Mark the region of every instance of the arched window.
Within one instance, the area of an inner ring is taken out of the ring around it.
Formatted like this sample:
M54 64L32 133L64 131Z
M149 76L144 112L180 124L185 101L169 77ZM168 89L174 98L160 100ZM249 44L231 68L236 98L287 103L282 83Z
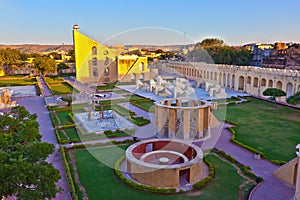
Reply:
M98 76L98 69L97 68L93 68L93 76L96 77Z
M261 86L264 87L266 86L266 79L262 79L261 82Z
M139 65L140 71L144 71L144 63L142 61Z
M106 57L104 63L104 65L108 65L109 63L109 59L110 58Z
M97 58L95 56L92 60L92 62L93 66L97 66Z
M107 68L109 67L105 68L104 73L105 76L108 76L109 74L109 68Z
M253 87L258 87L258 78L256 77L254 78Z
M92 48L92 55L97 55L97 48L98 47L94 46Z

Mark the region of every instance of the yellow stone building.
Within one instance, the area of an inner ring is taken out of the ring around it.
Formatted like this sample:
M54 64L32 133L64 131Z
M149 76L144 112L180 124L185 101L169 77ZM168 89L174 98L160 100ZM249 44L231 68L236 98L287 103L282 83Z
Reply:
M73 25L73 40L75 52L76 74L76 80L87 83L94 83L98 82L107 83L119 81L120 82L127 82L139 80L149 80L149 76L150 72L148 65L148 57L131 54L133 55L128 55L124 54L125 50L119 47L111 47L105 46L83 34L79 32L78 24Z

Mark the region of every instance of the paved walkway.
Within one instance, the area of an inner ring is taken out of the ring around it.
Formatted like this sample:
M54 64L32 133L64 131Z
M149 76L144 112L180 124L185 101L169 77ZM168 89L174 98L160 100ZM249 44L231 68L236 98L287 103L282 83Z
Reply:
M51 96L52 94L51 90L49 89L43 78L44 77L38 76L36 78L38 82L40 88L41 88L43 96Z
M282 182L278 179L272 175L273 171L274 171L280 167L268 161L263 159L259 160L254 160L254 154L230 142L231 133L228 129L223 129L221 136L216 144L216 148L224 151L228 154L232 155L235 159L244 165L249 166L256 175L264 178L264 182L257 187L252 193L250 200L288 200L292 198L294 191L291 187Z
M36 113L38 117L37 120L40 125L39 129L40 133L42 136L42 141L54 144L58 144L56 138L50 117L47 109L45 106L44 99L43 97L35 96L37 97L17 98L15 99L19 105L23 106L32 114ZM64 199L65 200L71 199L70 195L69 194L69 190L62 162L61 156L59 151L56 152L48 157L47 161L53 164L53 166L59 170L60 172L61 177L62 177L57 184L58 186L62 187L64 191L60 194L57 194L56 198L54 199L60 200Z

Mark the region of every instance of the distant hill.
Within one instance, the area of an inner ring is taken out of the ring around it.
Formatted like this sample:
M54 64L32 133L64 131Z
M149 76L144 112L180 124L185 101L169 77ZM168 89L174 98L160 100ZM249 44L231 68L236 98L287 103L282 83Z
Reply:
M23 52L31 53L35 53L50 52L56 50L60 52L60 51L64 51L67 52L72 49L73 49L73 45L48 45L30 44L12 45L1 45L0 43L0 48L6 48L17 49Z
M73 49L73 45L48 45L30 44L10 45L4 45L0 44L0 49L2 48L6 48L17 49L21 51L21 52L34 53L50 52L55 50L61 52L59 51L63 51L67 52L72 49ZM168 45L164 46L154 45L125 45L125 47L130 48L138 48L143 49L154 50L161 49L166 51L173 50L180 50L184 48L188 48L193 45L189 44L186 44L188 45Z

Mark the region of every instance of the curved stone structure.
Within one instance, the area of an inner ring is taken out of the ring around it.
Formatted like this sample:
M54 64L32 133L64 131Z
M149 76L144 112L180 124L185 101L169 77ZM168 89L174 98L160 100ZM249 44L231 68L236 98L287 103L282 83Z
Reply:
M161 138L165 138L191 140L204 139L210 135L210 123L212 116L210 109L210 105L207 101L188 98L169 98L155 103L155 117L156 121L155 125L155 129L157 136Z
M218 84L226 88L232 89L238 91L246 92L252 95L263 96L263 92L266 88L270 88L272 87L281 89L286 92L287 96L288 97L294 94L298 91L300 91L300 72L296 70L275 69L271 68L265 68L250 66L242 66L226 65L210 64L198 62L181 62L169 61L164 63L162 62L160 63L162 70L171 70L180 75L198 81L202 81Z
M200 148L194 145L179 140L159 139L154 139L152 140L148 140L133 144L126 151L126 165L127 171L131 176L133 180L145 185L157 187L178 187L183 185L192 184L200 180L202 173L202 164L203 154Z

